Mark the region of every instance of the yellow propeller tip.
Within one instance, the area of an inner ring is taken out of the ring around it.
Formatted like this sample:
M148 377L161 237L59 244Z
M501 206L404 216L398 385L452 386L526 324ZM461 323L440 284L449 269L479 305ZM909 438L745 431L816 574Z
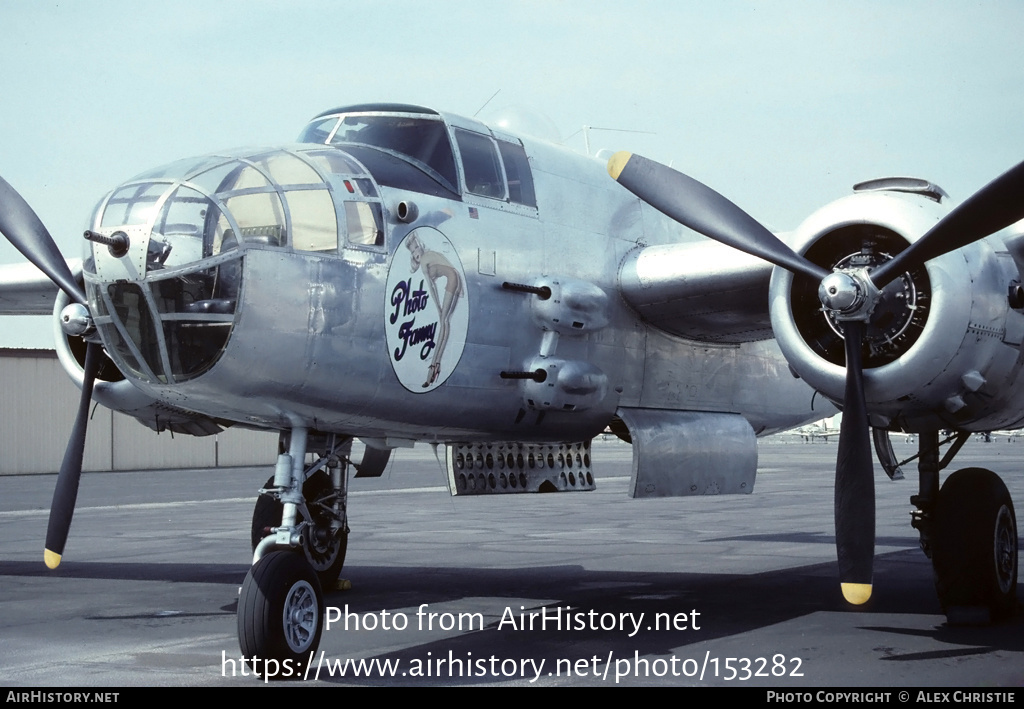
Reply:
M62 556L48 549L44 549L44 561L47 567L52 570L57 568L61 562Z
M865 603L870 599L872 592L872 585L860 583L842 583L841 586L843 595L846 601L854 605L861 605Z
M608 173L613 179L618 180L619 176L627 163L632 156L632 153L625 151L618 151L609 160L607 167Z

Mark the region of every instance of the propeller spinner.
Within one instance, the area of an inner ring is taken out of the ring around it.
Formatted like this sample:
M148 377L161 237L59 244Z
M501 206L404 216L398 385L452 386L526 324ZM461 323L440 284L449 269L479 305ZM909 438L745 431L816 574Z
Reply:
M51 508L45 546L44 561L50 569L56 568L60 563L74 511L82 468L89 408L93 387L101 361L101 345L90 342L87 347L81 396L75 423L70 436L55 488ZM88 310L87 300L83 291L78 285L53 239L31 207L9 183L0 178L0 232L31 262L43 271L73 301Z
M756 256L789 271L809 276L820 282L819 297L825 310L842 326L846 358L846 380L836 468L835 515L837 556L843 595L851 604L864 604L871 596L875 527L875 506L872 456L861 358L866 329L885 285L934 258L967 245L1024 218L1024 161L994 180L946 216L913 245L873 271L865 267L829 272L798 254L732 202L710 188L673 169L637 155L619 151L608 161L608 173L628 190L674 220L710 238Z

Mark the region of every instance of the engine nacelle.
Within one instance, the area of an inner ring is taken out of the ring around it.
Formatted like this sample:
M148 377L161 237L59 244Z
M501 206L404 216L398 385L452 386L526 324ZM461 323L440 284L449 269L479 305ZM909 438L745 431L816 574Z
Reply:
M1024 336L1024 315L1009 306L1008 291L1021 278L1017 266L998 238L983 240L935 259L888 284L868 323L863 354L866 398L872 425L897 430L916 431L952 428L983 430L1008 427L1024 415L1017 390L1021 340ZM825 268L880 265L921 237L948 211L938 201L942 193L925 196L885 190L858 193L831 203L808 218L792 235L791 247ZM833 401L841 402L845 388L845 356L841 324L823 311L814 280L776 268L769 287L772 328L783 352L796 374Z
M143 393L124 377L105 353L93 390L93 400L110 409L132 416L148 427L158 432L166 430L200 436L218 433L223 430L225 422L219 422L198 414L164 404ZM59 361L76 386L81 389L84 378L83 366L86 346L84 338L67 336L60 325L60 314L70 301L67 295L61 291L56 300L54 308L53 329L56 353Z

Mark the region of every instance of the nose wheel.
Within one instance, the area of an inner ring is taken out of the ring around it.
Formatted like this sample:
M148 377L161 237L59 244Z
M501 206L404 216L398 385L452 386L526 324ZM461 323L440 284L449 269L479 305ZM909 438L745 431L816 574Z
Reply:
M309 654L317 648L322 632L324 609L323 595L317 575L299 552L283 550L270 552L249 570L241 589L238 614L238 635L242 656L253 662L257 674L283 678L302 676L305 663L309 658Z

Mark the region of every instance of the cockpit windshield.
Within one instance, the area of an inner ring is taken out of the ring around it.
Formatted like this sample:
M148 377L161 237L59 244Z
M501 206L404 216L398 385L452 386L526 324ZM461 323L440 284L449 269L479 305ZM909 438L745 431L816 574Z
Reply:
M367 145L400 155L422 169L455 193L458 181L452 148L445 125L439 117L427 117L420 115L352 113L317 118L309 124L300 136L299 141L334 145L353 144Z

